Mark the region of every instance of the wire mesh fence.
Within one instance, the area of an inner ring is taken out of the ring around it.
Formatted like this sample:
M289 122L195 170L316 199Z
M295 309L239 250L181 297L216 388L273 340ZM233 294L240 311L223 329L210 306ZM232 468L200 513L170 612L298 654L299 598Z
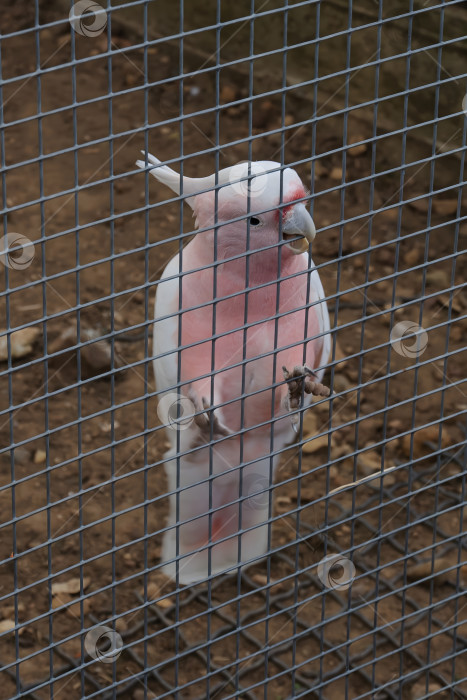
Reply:
M243 0L234 5L222 1L47 2L4 2L0 8L0 99L3 233L0 245L0 631L1 697L48 698L265 698L382 699L467 698L466 420L465 165L466 118L465 9L463 2L303 0Z

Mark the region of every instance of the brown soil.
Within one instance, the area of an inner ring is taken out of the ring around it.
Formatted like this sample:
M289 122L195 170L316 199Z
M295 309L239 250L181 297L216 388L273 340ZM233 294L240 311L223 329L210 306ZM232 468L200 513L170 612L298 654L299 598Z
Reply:
M334 323L338 365L326 375L337 396L316 406L313 432L331 431L331 445L301 456L293 446L279 469L272 543L280 551L242 576L181 592L176 611L174 589L158 575L161 533L167 510L162 456L167 444L157 419L152 369L146 360L148 338L127 343L113 335L114 379L98 378L84 361L79 375L76 352L66 350L44 362L44 351L79 319L82 328L112 336L112 330L148 331L157 279L179 245L180 205L144 206L169 197L153 180L147 195L144 176L133 165L145 145L144 111L151 125L179 115L177 81L143 90L143 49L131 50L131 38L115 33L111 63L113 91L133 90L109 99L109 58L100 55L106 50L106 33L94 39L75 36L77 58L95 57L71 70L70 29L65 24L40 31L41 76L20 77L35 71L35 34L27 33L2 41L2 79L19 78L3 88L6 166L33 160L5 174L8 230L22 233L35 242L35 261L24 271L9 270L10 294L0 296L1 327L36 324L42 333L31 357L0 366L1 445L20 444L0 457L0 509L3 525L0 540L0 620L14 619L16 601L22 634L0 637L0 662L11 665L19 650L18 676L23 684L45 682L31 697L49 698L49 664L54 664L54 697L106 696L103 689L116 679L123 697L141 698L144 685L158 697L199 698L315 696L309 685L322 678L322 698L412 697L412 685L426 676L434 689L456 680L459 697L466 697L467 661L459 653L466 641L466 551L462 501L463 488L461 411L466 409L464 339L466 335L465 256L456 255L453 203L457 190L401 207L399 173L341 187L342 152L328 154L342 145L342 118L321 121L317 130L318 165L313 185L315 222L320 230L312 252L338 323ZM185 80L183 142L186 172L196 177L214 171L213 153L196 154L210 149L217 137L213 112L193 118L189 114L215 105L214 78L209 74ZM114 619L127 646L115 665L91 662L82 687L78 670L83 651L80 630ZM280 98L255 106L253 159L279 159L282 136L266 133L280 126ZM315 571L327 545L327 552L351 550L357 577L350 591L324 591ZM391 326L405 319L420 324L429 332L421 366L387 348ZM149 150L165 161L180 153L180 126L171 123L147 129ZM248 136L248 105L239 105L220 112L219 141L231 143ZM148 51L149 81L167 79L178 71L174 49L161 45ZM310 158L311 124L290 131L282 149L285 163ZM3 33L33 26L32 3L13 3L0 9ZM430 165L407 168L403 201L429 191ZM371 147L347 156L346 183L353 183L371 173ZM325 497L329 491L378 470L382 453L387 466L402 465L380 485L375 481ZM390 138L377 143L376 172L401 165ZM79 592L51 597L51 583L81 576L87 579L81 606ZM460 164L453 159L436 169L435 187L457 184ZM221 148L220 168L249 157L247 142ZM243 82L232 76L221 87L222 103L248 96ZM1 698L16 696L13 665L0 687ZM295 102L287 109L296 122L308 118L309 105ZM371 126L352 123L352 138L371 138ZM435 427L412 442L401 435L434 423ZM443 561L441 577L432 578L431 555ZM72 110L72 85L78 101L99 100ZM310 182L309 164L296 165L304 181ZM36 119L39 95L43 111L66 110ZM191 231L190 212L183 210L184 230ZM424 575L410 567L428 559ZM149 610L146 601L169 595ZM387 210L370 217L370 204ZM465 224L457 248L465 248ZM364 447L369 449L356 460L351 455ZM58 19L50 8L43 20ZM110 113L114 137L108 141ZM387 683L390 691L371 692ZM172 693L177 679L183 691Z

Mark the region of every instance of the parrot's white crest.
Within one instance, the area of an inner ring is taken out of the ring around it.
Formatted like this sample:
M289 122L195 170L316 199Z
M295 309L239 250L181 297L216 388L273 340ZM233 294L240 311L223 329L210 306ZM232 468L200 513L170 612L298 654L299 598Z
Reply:
M166 426L171 446L165 456L170 493L170 512L161 553L166 574L182 583L195 583L215 574L231 572L264 558L270 538L273 476L284 447L294 439L299 408L310 404L311 394L328 395L321 381L330 350L329 319L320 278L308 254L308 246L315 235L315 227L305 204L308 195L296 171L271 161L241 163L204 178L183 177L148 153L146 161L136 161L139 167L153 166L149 172L188 202L195 214L199 231L185 248L169 262L159 282L156 296L153 351L156 382L159 398L158 415Z
M202 178L183 177L149 153L147 162L154 166L150 171L153 176L167 186L178 195L182 194L195 213L197 226L213 226L217 223L215 219L215 208L219 212L234 207L236 216L249 213L250 215L263 210L277 210L281 185L284 193L290 192L292 199L300 199L306 197L306 192L300 179L295 171L289 168L281 168L280 164L273 161L245 162L220 170L217 174ZM300 202L293 207L283 207L282 235L294 239L290 246L292 251L298 253L305 252L316 233L313 221L304 204ZM145 161L138 160L136 164L142 168L146 167ZM281 201L285 204L287 200L284 195ZM297 235L301 236L301 241L297 241ZM207 202L209 209L205 211Z

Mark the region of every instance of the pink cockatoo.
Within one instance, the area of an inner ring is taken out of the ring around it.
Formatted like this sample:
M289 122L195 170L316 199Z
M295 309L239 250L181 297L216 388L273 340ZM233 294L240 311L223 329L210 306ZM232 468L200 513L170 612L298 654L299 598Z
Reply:
M199 231L180 254L170 260L157 286L153 349L156 383L159 394L158 414L168 430L171 446L165 456L170 498L170 512L162 548L164 573L182 583L195 583L215 574L230 572L262 559L267 551L272 507L271 484L283 448L294 439L300 412L311 402L311 394L326 396L330 391L320 383L330 352L329 318L320 277L307 252L315 233L314 223L305 205L308 196L296 171L271 161L242 163L205 178L184 178L149 154L150 173L184 199L192 207ZM138 160L137 165L147 170L148 164Z

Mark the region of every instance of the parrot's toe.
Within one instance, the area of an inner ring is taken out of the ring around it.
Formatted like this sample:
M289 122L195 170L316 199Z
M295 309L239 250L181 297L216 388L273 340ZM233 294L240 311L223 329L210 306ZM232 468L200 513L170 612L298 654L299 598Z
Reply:
M206 397L202 397L201 402L193 389L188 390L188 396L193 403L196 409L196 414L193 419L199 429L198 434L195 438L193 447L197 447L210 442L221 438L230 436L233 432L220 421L214 410Z
M317 396L325 397L330 395L330 391L328 387L319 382L312 379L311 377L316 377L316 375L308 366L295 366L291 372L283 365L284 378L288 386L288 393L285 403L288 412L298 409L301 404L303 393L311 394ZM296 432L299 421L299 417L296 413L292 418L292 426Z

